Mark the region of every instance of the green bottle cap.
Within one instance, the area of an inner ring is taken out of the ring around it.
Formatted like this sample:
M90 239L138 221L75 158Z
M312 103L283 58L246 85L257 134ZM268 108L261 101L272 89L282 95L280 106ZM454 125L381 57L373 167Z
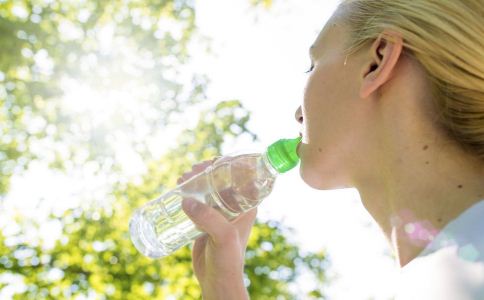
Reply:
M301 140L301 137L293 139L281 139L274 143L269 146L267 150L267 156L270 163L279 173L283 173L288 171L295 167L299 163L299 158L297 154L297 147Z

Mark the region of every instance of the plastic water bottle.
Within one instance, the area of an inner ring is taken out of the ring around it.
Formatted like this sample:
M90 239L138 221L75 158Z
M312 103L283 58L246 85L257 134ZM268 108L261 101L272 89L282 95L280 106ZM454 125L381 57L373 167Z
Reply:
M198 230L182 209L181 203L184 198L192 198L209 205L217 210L230 220L255 207L271 193L277 176L295 167L299 161L296 150L301 138L294 139L282 139L270 145L264 153L246 154L226 158L216 161L202 172L179 185L174 189L154 200L137 209L131 218L129 227L132 242L139 251L150 258L158 258L166 256L205 233Z

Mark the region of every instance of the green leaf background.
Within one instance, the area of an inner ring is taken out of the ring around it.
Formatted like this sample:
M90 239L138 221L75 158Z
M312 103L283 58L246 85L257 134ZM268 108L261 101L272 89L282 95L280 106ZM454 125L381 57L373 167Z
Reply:
M0 202L9 196L11 177L24 175L35 161L46 164L51 171L69 176L73 172L94 164L93 174L115 178L102 196L108 199L98 205L91 199L81 198L82 204L62 211L52 210L41 220L29 218L17 211L13 214L0 213L3 220L0 236L0 295L20 284L21 288L12 294L15 299L76 299L81 296L91 299L201 299L201 294L191 267L190 247L184 247L172 255L160 260L151 260L139 254L130 242L127 225L130 216L135 208L175 186L177 178L195 163L220 154L225 141L246 136L256 140L258 136L248 128L250 114L237 99L214 103L205 97L205 90L210 80L203 74L182 74L183 67L190 64L190 43L210 43L197 34L195 23L196 10L193 1L166 0L162 1L143 0L27 1L2 0L0 7ZM245 272L248 291L252 299L323 299L329 261L325 252L309 253L302 251L295 241L292 231L276 220L257 222L252 232L247 250ZM109 91L116 89L128 92L137 91L130 101L146 108L147 114L120 108L96 113L107 116L105 121L97 121L87 112L73 112L65 108L78 103L65 103L65 79L72 80L87 89ZM149 147L150 137L164 137L165 130L187 115L187 109L200 107L197 120L178 133L176 141L162 156L154 156ZM113 132L119 132L147 168L138 179L123 176L123 161L115 158ZM62 229L53 246L45 242L39 234L46 223ZM314 289L302 295L297 284L301 274L311 274ZM259 5L270 13L271 1L251 1L255 10ZM110 32L111 50L105 50L101 32ZM145 135L140 136L133 120L140 120Z

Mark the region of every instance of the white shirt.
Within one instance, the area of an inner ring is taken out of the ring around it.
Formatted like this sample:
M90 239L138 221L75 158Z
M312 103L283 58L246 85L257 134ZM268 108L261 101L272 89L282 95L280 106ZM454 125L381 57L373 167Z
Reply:
M400 282L396 300L484 300L484 200L475 204L464 212L457 218L448 224L444 228L422 252L419 256L402 268Z

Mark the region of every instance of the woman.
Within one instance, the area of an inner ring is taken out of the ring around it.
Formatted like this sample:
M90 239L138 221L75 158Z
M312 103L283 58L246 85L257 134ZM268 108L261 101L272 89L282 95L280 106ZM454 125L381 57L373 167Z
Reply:
M340 6L321 32L311 48L312 64L302 106L296 111L296 119L302 126L303 140L298 150L301 159L300 172L304 182L317 189L357 187L365 207L379 225L391 245L402 271L401 287L397 299L484 299L484 235L478 234L484 227L484 120L484 0L345 0ZM243 282L244 251L256 211L250 211L231 224L214 210L197 202L184 201L183 207L192 220L208 235L196 241L193 250L194 269L205 299L248 299ZM194 166L193 173L197 173L206 167L207 163Z

